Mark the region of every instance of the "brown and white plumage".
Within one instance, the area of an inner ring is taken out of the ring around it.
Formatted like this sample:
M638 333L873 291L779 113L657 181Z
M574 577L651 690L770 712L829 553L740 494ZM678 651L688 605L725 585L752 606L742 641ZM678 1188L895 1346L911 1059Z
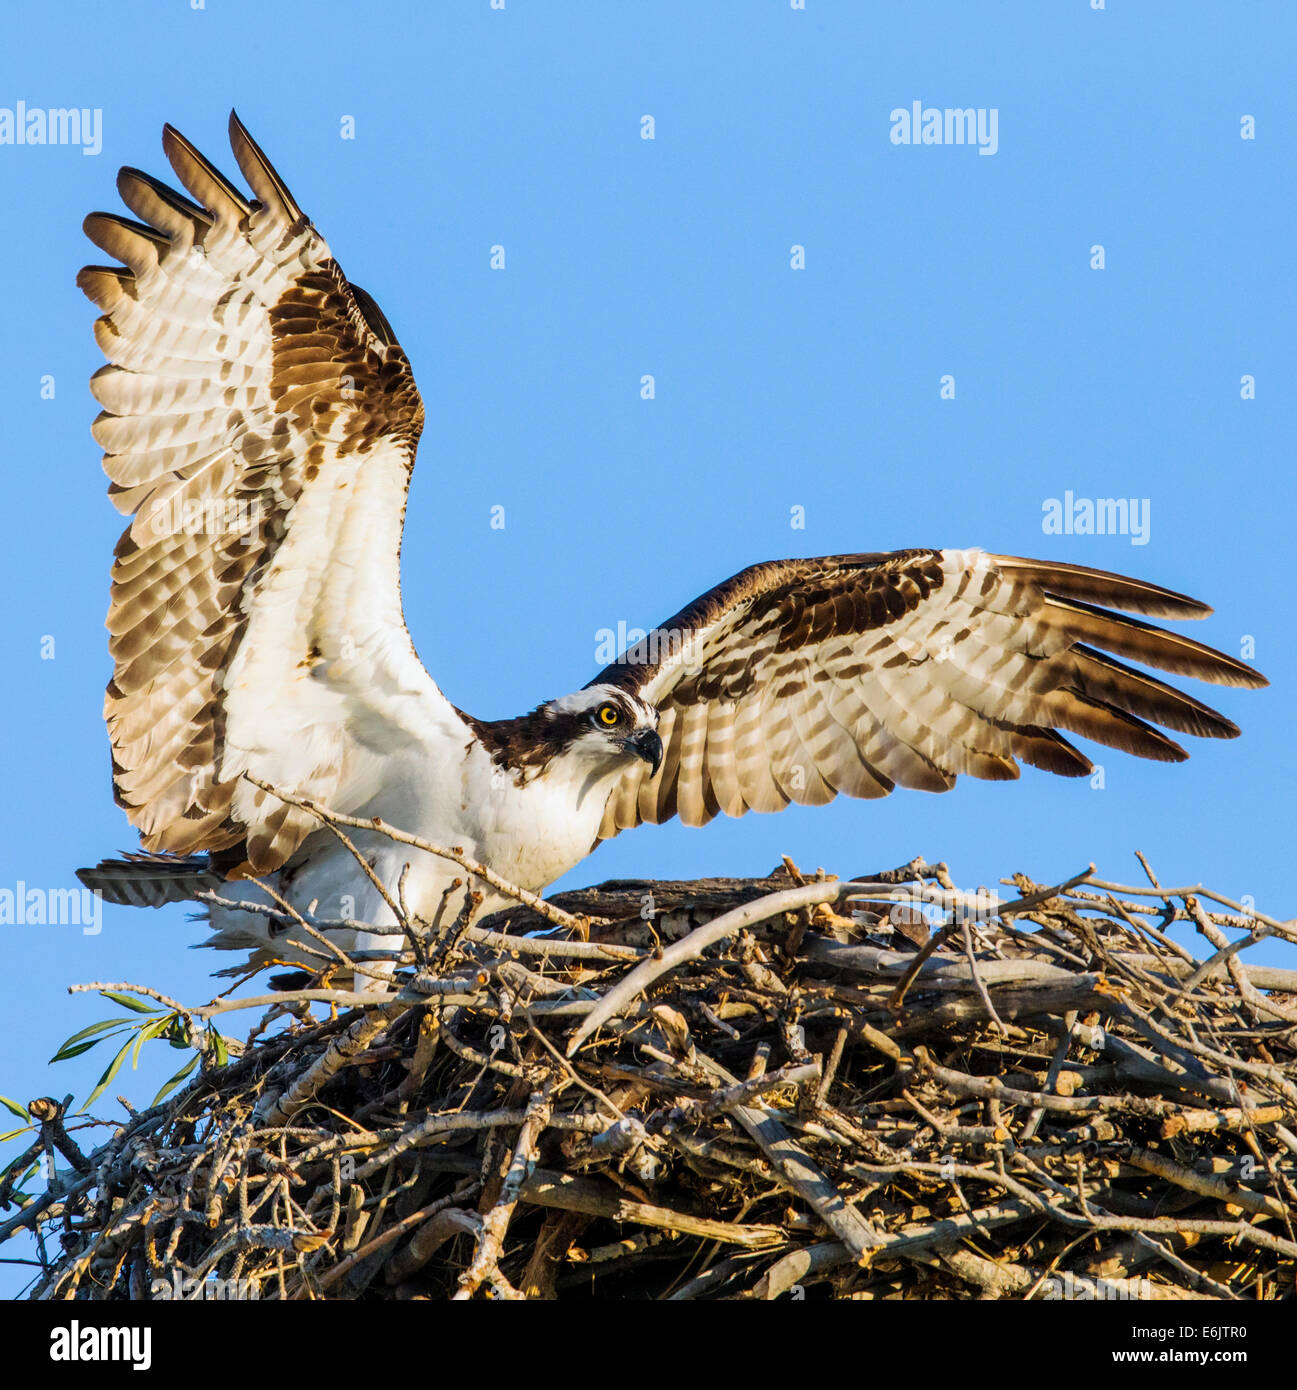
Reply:
M1186 755L1160 728L1215 738L1238 733L1227 719L1122 659L1224 685L1264 685L1245 664L1123 614L1195 619L1209 610L1180 594L1094 570L958 550L777 561L751 567L701 597L583 688L515 719L482 722L446 700L416 656L401 611L399 560L406 494L424 414L408 361L380 309L346 277L261 151L234 116L229 129L236 159L255 196L249 200L169 126L162 145L189 197L132 168L121 171L118 190L140 222L102 213L86 219L87 235L121 265L83 269L78 282L102 312L94 333L109 362L91 381L104 411L94 424L116 506L133 518L116 551L108 624L114 672L105 703L116 791L147 852L81 872L115 902L158 905L222 886L222 896L265 901L248 876L262 875L300 911L387 925L391 908L346 852L306 813L254 784L250 777L356 816L378 816L437 843L458 845L522 888L541 890L618 830L679 814L686 823L907 787L946 791L958 776L1016 778L1019 761L1074 777L1092 766L1060 729L1145 757L1175 762ZM432 923L460 910L459 866L415 852L403 886L411 911ZM264 919L213 907L214 944L316 962L306 938L267 939ZM412 852L365 830L355 836L377 876L392 890Z
M1226 685L1256 687L1266 683L1251 667L1197 643L1099 605L1159 617L1200 618L1211 610L1182 594L1083 567L960 551L915 550L886 555L849 555L758 564L725 581L644 638L595 679L632 691L659 709L664 759L656 776L640 765L629 769L609 803L601 834L680 816L688 825L702 825L721 811L732 816L829 801L836 795L884 797L896 786L947 791L961 774L995 781L1017 778L1020 761L1066 776L1087 775L1093 764L1060 733L1062 729L1145 758L1178 762L1188 755L1154 725L1204 737L1234 737L1238 727L1200 702L1116 658L1133 658L1155 668Z
M95 213L84 224L89 238L127 267L86 268L77 282L104 312L94 329L109 363L91 381L103 411L94 426L118 510L136 515L117 548L108 621L115 670L105 703L117 795L150 850L237 850L250 871L263 872L283 865L314 825L310 817L240 779L245 770L331 804L356 797L368 770L349 754L348 739L373 724L394 740L469 732L419 664L405 627L400 602L399 553L405 496L424 414L407 359L368 297L351 285L236 116L229 126L235 155L259 202L249 202L178 133L167 126L163 149L196 204L129 167L119 175L118 191L144 224Z

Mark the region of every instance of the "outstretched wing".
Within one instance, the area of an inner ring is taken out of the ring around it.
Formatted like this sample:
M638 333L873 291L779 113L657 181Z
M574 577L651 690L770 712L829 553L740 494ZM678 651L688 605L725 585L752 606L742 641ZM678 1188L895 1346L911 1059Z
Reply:
M118 191L142 223L100 212L86 218L85 233L123 266L84 268L77 283L103 312L94 333L109 362L90 382L103 411L94 424L115 506L134 517L116 549L108 624L115 667L105 702L116 794L150 851L221 851L244 872L281 866L314 825L309 816L248 783L244 773L345 809L363 804L381 775L382 751L466 728L419 663L404 623L398 582L403 510L424 411L407 359L373 300L349 282L262 152L232 114L232 150L257 199L249 201L169 125L162 146L191 200L135 169L121 170Z
M1156 725L1200 736L1234 737L1237 726L1186 694L1115 659L1124 656L1160 669L1225 685L1259 687L1267 682L1250 667L1191 640L1095 605L1161 617L1198 618L1211 610L1179 594L1102 571L968 551L915 551L770 562L751 567L710 591L623 654L598 676L658 705L664 756L656 777L637 763L610 796L600 835L606 837L644 821L659 823L679 814L686 824L701 825L717 815L829 802L836 794L881 798L896 786L947 791L960 773L994 781L1019 777L1018 760L1066 776L1087 775L1093 764L1057 731L1066 730L1145 758L1178 762L1188 755Z

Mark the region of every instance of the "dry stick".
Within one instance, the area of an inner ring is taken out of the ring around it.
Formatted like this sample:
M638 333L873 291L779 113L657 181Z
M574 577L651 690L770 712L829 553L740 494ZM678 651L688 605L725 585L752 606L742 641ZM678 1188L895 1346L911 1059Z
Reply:
M1072 1032L1074 1038L1084 1046L1117 1058L1117 1075L1151 1085L1195 1091L1226 1103L1237 1099L1227 1081L1215 1076L1199 1077L1183 1071L1177 1072L1157 1061L1149 1051L1116 1035L1106 1028L1074 1024ZM1047 1017L1036 1020L1036 1027L1051 1034L1066 1035L1066 1028L1062 1021Z
M978 967L970 925L965 919L962 923L962 937L973 981L980 1000L995 1030L1002 1036L1008 1036L1008 1030L995 1009L986 986L978 972Z
M1044 888L1004 904L996 909L996 915L1002 918L1006 916L1026 912L1048 901L1052 898L1068 892L1076 886L1093 881L1092 877L1095 871L1095 863L1090 863L1085 869L1052 887Z
M1009 1261L998 1263L978 1255L972 1251L955 1245L941 1245L930 1253L911 1254L908 1258L940 1268L944 1267L961 1280L980 1290L979 1297L983 1299L998 1299L1007 1295L1021 1294L1030 1289L1037 1280L1033 1271L1019 1264ZM1098 1291L1098 1297L1104 1297L1103 1291Z
M788 1130L774 1114L763 1108L741 1104L733 1106L731 1113L764 1152L781 1183L808 1204L828 1229L852 1251L856 1259L862 1260L882 1241L879 1234L855 1207L851 1206L810 1157L792 1138ZM736 1079L725 1068L699 1051L694 1052L699 1063L728 1086L737 1085Z
M1127 1111L1137 1107L1130 1097L1098 1095L1079 1097L1063 1097L1009 1087L995 1076L977 1076L943 1067L935 1063L924 1046L916 1046L914 1050L915 1059L924 1070L954 1094L981 1099L994 1099L1012 1105L1039 1106L1049 1110L1067 1114L1090 1114L1107 1111ZM1159 1114L1162 1102L1145 1102L1150 1113Z
M964 960L947 955L934 960L926 955L915 972L915 955L877 946L846 945L830 940L818 940L808 946L805 954L808 959L828 964L838 970L846 970L889 979L899 973L922 979L924 989L940 989L966 992L973 983L972 973ZM977 969L984 981L992 986L1050 984L1066 984L1078 978L1077 971L1034 959L980 961Z
M448 1023L443 1030L441 1036L448 1050L461 1059L484 1070L493 1070L502 1075L516 1079L526 1076L524 1068L513 1063L506 1061L494 1054L488 1055L483 1053L464 1042L455 1035Z
M29 1115L40 1123L42 1139L47 1139L72 1165L80 1174L85 1175L93 1172L93 1166L66 1131L63 1118L71 1099L71 1095L62 1102L55 1101L52 1097L40 1097L28 1103L27 1108ZM24 1171L22 1166L17 1171Z
M460 993L470 998L486 982L483 972L463 979L435 980L421 979L354 1023L345 1035L334 1040L324 1054L276 1100L264 1096L253 1110L253 1122L268 1127L280 1126L311 1100L336 1073L366 1050L372 1041L402 1014L436 996L443 1001ZM230 1007L248 1007L250 1003L273 1003L283 996L271 996L262 1001L226 1001ZM375 996L359 995L356 1002L372 1005ZM323 994L327 997L332 992L298 991L307 995Z
M442 968L453 953L465 931L480 907L484 896L480 889L468 888L465 892L464 900L454 920L449 926L440 926L429 943L427 959L421 974L426 975ZM457 878L452 882L450 892L461 885Z
M1202 897L1227 907L1249 919L1257 921L1271 928L1273 932L1290 941L1297 940L1297 923L1279 920L1227 897L1205 888L1201 884L1172 888L1163 888L1156 885L1152 888L1142 888L1093 879L1090 886L1128 895L1160 898L1169 903L1175 898Z
M610 1183L537 1168L525 1180L521 1189L521 1199L529 1204L582 1213L587 1215L677 1232L683 1235L756 1249L782 1242L786 1234L779 1226L718 1221L628 1199Z
M1026 1219L1037 1215L1037 1208L1025 1201L1010 1200L936 1221L910 1224L896 1232L884 1234L873 1259L919 1252L941 1243ZM774 1299L810 1276L822 1274L851 1262L853 1256L840 1241L827 1241L800 1248L784 1256L766 1271L748 1296L764 1300Z
M1130 928L1160 947L1163 954L1153 956L1159 970L1175 972L1177 962L1192 963L1194 958L1191 953L1156 928L1139 920L1128 905L1121 903L1112 893L1107 893L1102 900L1117 913ZM1090 895L1074 894L1070 897L1082 912L1087 909ZM1136 964L1141 964L1138 958L1130 958L1125 953L1117 952L1119 959L1133 959Z
M353 817L344 817L320 807L309 799L291 796L279 791L271 785L246 772L242 775L262 789L291 804L298 805L316 817L351 854L359 867L383 900L396 922L404 924L405 920L398 904L387 887L378 877L369 861L348 836L344 834L340 826L346 824L356 827L366 827L366 822ZM380 828L380 822L370 822L369 828Z
M391 1145L374 1156L357 1170L354 1178L361 1180L389 1168L395 1159L408 1150L447 1138L456 1133L485 1130L508 1125L522 1125L526 1119L527 1111L514 1106L485 1112L437 1113L406 1129ZM581 1133L597 1134L607 1127L607 1121L596 1116L579 1114L554 1115L547 1122L552 1128Z
M250 901L228 899L208 889L194 892L194 899L224 908L270 918L285 926L291 925L292 919L283 911L274 905ZM350 918L329 919L316 917L312 914L307 919L317 929L323 931L343 931L364 932L373 935L405 935L405 928L399 925L374 924Z
M1169 1139L1182 1132L1226 1129L1233 1130L1253 1126L1270 1125L1282 1120L1287 1112L1286 1107L1277 1104L1249 1109L1230 1107L1220 1110L1186 1110L1177 1112L1163 1119L1160 1138Z
M840 886L835 879L776 892L733 909L694 930L664 950L659 957L644 960L625 976L586 1016L569 1043L565 1054L570 1058L588 1037L611 1018L620 1013L659 978L683 963L698 958L706 948L748 927L767 920L781 913L838 899Z
M1009 1138L1008 1130L999 1125L981 1126L964 1126L944 1123L939 1117L927 1109L908 1089L902 1088L901 1095L910 1105L932 1128L936 1134L946 1141L959 1141L982 1145L1002 1143Z
M453 862L489 884L503 894L527 907L555 925L581 933L584 929L582 920L555 907L537 894L511 883L480 862L470 857L459 847L439 846L420 837L397 829L378 817L367 819L347 815L322 807L312 800L282 791L244 772L254 784L289 804L305 809L330 827L369 871L369 875L399 920L399 912L363 857L337 827L342 826L376 832L397 843L404 844Z
M149 987L126 982L112 982L94 981L89 983L69 985L66 991L71 994L83 992L106 992L133 993L156 1000L172 1010L184 1014L193 1012L177 1001Z
M340 964L354 975L358 972L355 964L345 951L312 926L289 902L260 878L252 878L251 881L271 898L275 904L312 938L336 956ZM375 975L375 972L361 971L360 973Z
M1074 1238L1058 1249L1048 1265L1041 1270L1038 1279L1023 1296L1025 1301L1031 1300L1044 1280L1054 1273L1063 1260L1074 1248L1089 1237L1083 1235Z
M382 1249L403 1235L416 1228L449 1206L457 1198L452 1194L441 1198L391 1225L364 1245L359 1247L319 1278L316 1284L316 1292L323 1292L363 1260ZM363 1189L353 1185L352 1192L363 1199ZM305 1296L299 1293L298 1298Z
M187 1007L147 987L126 983L92 982L68 986L68 993L112 991L137 994L155 999L184 1016L205 1020L220 1014L252 1008L263 1008L299 1002L323 1002L346 1008L352 1008L372 1005L388 998L371 993L325 989L307 989L283 991L266 995L214 1000L203 1006ZM464 986L470 982L460 980L455 983Z
M1252 1063L1236 1056L1230 1056L1196 1041L1178 1041L1129 1000L1113 1009L1114 1015L1121 1016L1167 1055L1186 1066L1197 1065L1197 1059L1205 1059L1231 1072L1235 1069L1269 1082L1282 1092L1291 1102L1297 1103L1297 1087L1284 1076L1281 1068L1272 1063ZM1217 1079L1218 1085L1211 1089L1205 1089L1211 1078L1186 1081L1182 1083L1229 1101L1236 1100L1237 1085L1231 1075L1229 1080Z
M468 1233L480 1239L483 1225L482 1218L475 1212L447 1205L451 1199L447 1198L437 1204L430 1218L421 1225L407 1247L393 1254L384 1268L384 1280L390 1286L399 1285L427 1264L445 1243L459 1234ZM379 1237L368 1245L377 1248Z
M1272 1196L1233 1187L1219 1178L1197 1173L1160 1155L1136 1146L1131 1146L1120 1153L1124 1161L1188 1190L1257 1214L1283 1219L1287 1216L1287 1207Z
M1094 1278L1066 1271L1057 1277L1052 1269L1038 1270L1015 1263L998 1264L964 1249L938 1249L939 1259L959 1277L983 1290L983 1297L998 1298L1004 1295L1021 1294L1024 1301L1031 1300L1039 1286L1051 1277L1066 1279L1070 1297L1100 1300L1129 1297L1128 1286L1103 1278ZM1207 1279L1206 1283L1212 1286L1213 1293L1195 1294L1176 1285L1146 1282L1146 1293L1141 1295L1151 1301L1173 1301L1210 1297L1236 1300L1238 1296ZM1168 1257L1168 1262L1177 1263L1177 1258L1150 1240L1155 1252ZM1198 1278L1197 1272L1181 1261L1177 1264Z
M719 1140L699 1138L697 1132L691 1133L677 1126L671 1134L671 1143L686 1154L711 1160L736 1169L770 1184L774 1179L769 1165L762 1159L755 1157L747 1157L733 1146Z
M1196 1269L1181 1258L1166 1245L1153 1239L1138 1230L1134 1235L1134 1241L1141 1245L1188 1277L1196 1285L1203 1285L1209 1296L1223 1300L1240 1301L1240 1296L1232 1290L1216 1281L1204 1272Z
M816 1094L815 1103L818 1108L826 1105L831 1088L844 1053L849 1031L846 1027L838 1027L827 1062L823 1064L822 1074Z
M1273 1128L1276 1135L1290 1152L1297 1154L1297 1137L1283 1125L1276 1123Z
M1181 987L1181 993L1186 992L1220 962L1224 962L1233 981L1246 1001L1255 1009L1288 1024L1297 1024L1297 1016L1274 1001L1267 999L1251 984L1236 957L1237 953L1259 941L1275 934L1273 928L1263 927L1252 930L1247 936L1229 945L1222 931L1212 923L1196 899L1191 898L1185 901L1200 931L1217 950Z
M528 1027L533 1036L555 1061L571 1081L588 1094L614 1116L616 1122L621 1123L627 1120L625 1112L604 1093L581 1077L572 1065L544 1035L529 1016L525 1016Z
M325 989L302 989L266 995L214 1001L207 1005L188 1011L198 1018L205 1019L222 1014L252 1008L269 1008L303 1002L316 1002L327 1003L347 1010L374 1004L376 997L373 993Z
M1043 1088L1044 1091L1052 1093L1055 1088L1060 1071L1070 1049L1078 1011L1070 1010L1063 1015L1063 1032L1054 1051ZM1018 1137L1018 1142L1023 1143L1030 1141L1034 1137L1045 1114L1044 1107L1037 1106L1032 1111L1023 1129Z
M532 1096L497 1200L482 1219L475 1252L469 1267L462 1275L452 1301L468 1301L484 1281L496 1272L506 1232L528 1172L535 1162L540 1134L549 1120L553 1107L555 1081L551 1080Z
M617 944L567 940L546 936L518 936L470 925L464 932L463 939L516 953L584 960L637 962L649 954L645 949ZM311 916L306 919L320 932L341 931L360 932L377 936L406 936L405 927L395 924L376 924L349 918L323 918ZM274 905L225 898L213 892L205 890L195 893L195 899L223 908L266 917L287 927L294 920ZM365 958L358 952L352 952L352 960ZM563 911L554 906L555 913Z
M821 1076L821 1066L818 1058L806 1063L797 1063L773 1072L764 1072L754 1077L714 1091L705 1098L683 1100L668 1113L663 1133L669 1133L669 1126L677 1122L692 1123L724 1112L781 1087L819 1081Z
M953 931L953 924L948 924L933 934L914 956L886 1002L886 1007L894 1013L899 1013L903 1005L905 995L929 959L945 942Z
M360 1018L340 1037L335 1039L321 1056L280 1095L272 1099L270 1092L258 1102L252 1113L252 1123L257 1126L271 1127L282 1124L310 1102L321 1088L352 1059L367 1049L372 1041L397 1018L418 1002L414 997L402 995Z
M546 937L519 937L478 927L469 927L464 934L466 940L512 952L581 960L637 962L649 954L645 949L608 943L557 940Z
M1271 990L1286 993L1297 993L1297 971L1252 964L1241 964L1240 968L1249 983L1263 990ZM1114 958L1155 972L1161 970L1178 986L1189 967L1199 964L1191 955L1186 959L1170 960L1150 954L1118 952Z
M873 881L854 880L842 885L853 897L867 897L907 904L928 903L956 913L971 911L980 917L989 914L999 918L1026 912L1082 883L1089 882L1096 866L1092 863L1085 869L1058 884L1003 903L994 895L979 895L946 888L934 889L924 885L916 892L905 892L903 886Z
M1297 1257L1297 1243L1274 1236L1246 1222L1157 1217L1120 1217L1102 1213L1090 1206L1085 1213L1073 1213L1003 1171L965 1164L910 1162L903 1164L860 1163L860 1167L874 1174L900 1175L908 1173L929 1173L949 1180L951 1176L992 1183L1003 1188L1031 1205L1036 1212L1074 1228L1167 1233L1179 1235L1187 1231L1208 1235L1230 1236L1289 1258ZM1038 1178L1061 1197L1076 1199L1078 1194L1051 1179L1038 1165L1028 1163ZM1014 1158L1023 1159L1024 1155L1017 1153Z

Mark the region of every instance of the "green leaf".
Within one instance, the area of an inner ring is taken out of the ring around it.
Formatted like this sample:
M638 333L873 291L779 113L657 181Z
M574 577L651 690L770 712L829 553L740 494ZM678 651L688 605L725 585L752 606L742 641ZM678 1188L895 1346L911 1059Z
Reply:
M188 1018L182 1015L173 1013L169 1018L165 1032L171 1046L183 1050L192 1046L192 1032Z
M86 1113L89 1107L103 1092L113 1079L127 1055L133 1045L133 1039L128 1038L107 1068L101 1077L98 1083L78 1113Z
M168 1024L170 1016L154 1019L139 1028L132 1050L132 1068L137 1069L141 1046L144 1042L158 1035Z
M0 1134L0 1143L6 1142L20 1135L28 1132L32 1130L33 1126L29 1125L24 1127L5 1132Z
M35 1174L38 1170L39 1166L39 1162L34 1162L27 1166L25 1171L17 1178L13 1185L15 1193L19 1185ZM16 1161L8 1166L4 1171L3 1176L6 1177L13 1171L17 1170L17 1163Z
M213 1029L211 1031L213 1058L216 1066L225 1066L229 1060L229 1054L225 1040L219 1032Z
M66 1045L52 1058L51 1062L68 1059L80 1055L96 1046L101 1039L93 1039L70 1047Z
M29 1117L26 1108L15 1101L4 1095L0 1095L0 1103L13 1113L26 1121Z
M139 1013L157 1014L163 1011L159 1006L147 1004L131 995L110 991L99 991L103 996L114 1001Z
M51 1061L61 1060L65 1056L78 1055L67 1050L70 1046L88 1038L120 1025L127 1025L132 1023L132 1019L119 1017L95 1023L68 1038L62 1045ZM79 1051L86 1050L82 1047Z
M163 1099L196 1068L200 1057L196 1053L161 1089L153 1099L151 1106L156 1105Z

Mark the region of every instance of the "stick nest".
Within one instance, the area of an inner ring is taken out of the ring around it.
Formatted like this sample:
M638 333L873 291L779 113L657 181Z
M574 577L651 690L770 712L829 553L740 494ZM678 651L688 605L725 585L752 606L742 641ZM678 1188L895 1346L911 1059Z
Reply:
M397 993L357 1007L355 994L330 990L328 967L289 993L222 1065L212 1055L178 1097L130 1118L92 1155L77 1151L53 1102L32 1102L44 1137L74 1163L4 1229L40 1229L50 1254L36 1296L57 1298L244 1297L290 1299L601 1298L1293 1298L1297 1262L1297 972L1243 963L1244 948L1265 937L1292 948L1293 929L1201 890L1101 884L1091 871L1051 888L1017 874L1006 897L958 892L941 865L913 864L861 880L804 877L788 862L768 879L613 883L557 897L544 917L523 907L418 943ZM1173 940L1173 923L1188 923L1202 947L1193 954Z

